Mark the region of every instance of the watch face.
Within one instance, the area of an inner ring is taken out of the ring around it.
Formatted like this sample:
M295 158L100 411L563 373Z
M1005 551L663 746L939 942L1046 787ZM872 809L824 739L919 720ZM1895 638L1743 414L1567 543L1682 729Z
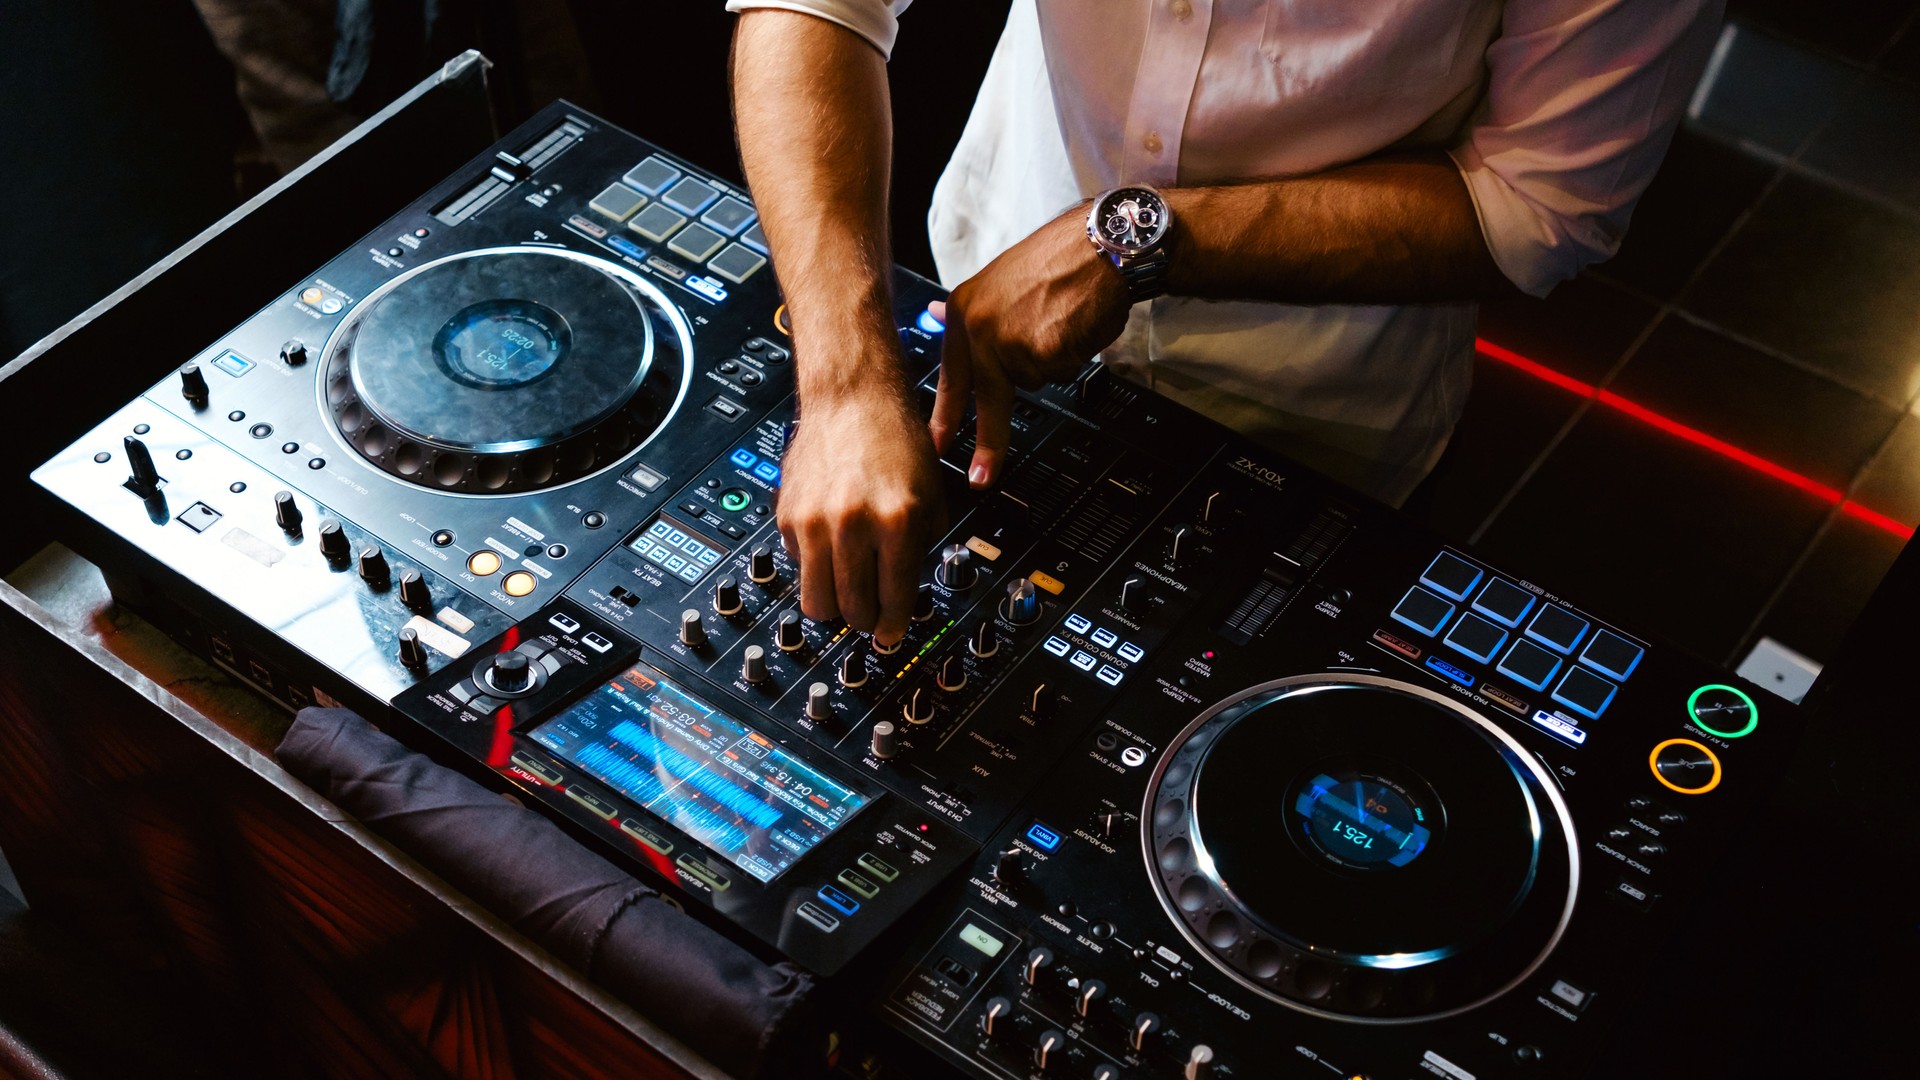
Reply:
M1141 187L1128 187L1114 190L1103 197L1095 209L1095 224L1099 239L1107 246L1123 254L1135 254L1146 250L1159 241L1166 231L1168 215L1165 203L1157 193Z

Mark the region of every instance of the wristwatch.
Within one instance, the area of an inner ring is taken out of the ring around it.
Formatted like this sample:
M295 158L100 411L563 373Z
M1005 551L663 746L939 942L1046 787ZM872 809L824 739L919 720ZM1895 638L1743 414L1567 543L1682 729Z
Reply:
M1092 203L1086 229L1094 247L1114 263L1127 284L1130 303L1138 303L1165 294L1172 213L1159 192L1145 185L1128 185L1103 192Z

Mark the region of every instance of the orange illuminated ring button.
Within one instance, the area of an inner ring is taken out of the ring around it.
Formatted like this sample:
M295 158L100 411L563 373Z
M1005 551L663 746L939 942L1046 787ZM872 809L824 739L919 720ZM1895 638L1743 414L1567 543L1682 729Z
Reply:
M498 554L490 550L485 549L474 552L467 561L468 569L477 576L489 576L499 571L502 565L502 559Z
M1651 770L1662 785L1678 793L1690 795L1704 794L1715 789L1722 781L1722 767L1718 758L1710 748L1691 739L1675 738L1662 741L1654 747L1649 758Z
M523 597L531 594L536 589L537 579L530 573L523 570L510 572L502 581L502 587L506 594L513 597Z

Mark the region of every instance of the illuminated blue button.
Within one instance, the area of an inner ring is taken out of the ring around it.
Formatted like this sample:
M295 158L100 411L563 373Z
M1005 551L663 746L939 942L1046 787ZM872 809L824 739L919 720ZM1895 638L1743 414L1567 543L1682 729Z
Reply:
M663 521L657 520L648 530L647 535L654 537L666 537L672 530L670 525Z
M690 563L677 572L678 576L684 580L690 582L697 581L701 575L702 571L699 565Z
M665 565L669 571L677 572L683 569L688 565L686 561L682 556L672 555L666 559Z
M772 462L762 461L753 468L754 475L770 483L777 483L780 476L780 468Z
M652 540L644 536L637 539L631 546L637 552L644 554L654 549L655 546Z
M1585 731L1554 714L1541 710L1535 712L1531 718L1534 723L1551 733L1575 746L1581 746L1588 735Z
M646 248L621 236L613 236L608 239L608 244L637 260L645 259L648 253Z
M1043 647L1047 652L1056 656L1065 657L1072 647L1068 642L1056 636L1050 636L1043 643Z
M1117 643L1118 638L1116 633L1106 628L1100 628L1093 631L1090 638L1097 647L1107 648L1111 647Z
M930 310L924 310L917 316L916 324L921 330L929 334L938 334L944 332L944 325L933 314Z
M243 376L255 367L255 363L235 352L229 351L214 361L214 366L235 377Z
M1444 626L1454 611L1454 606L1443 599L1417 586L1411 588L1391 612L1392 618L1414 629L1424 636L1432 637Z
M1469 687L1474 684L1476 678L1464 670L1442 659L1436 655L1429 655L1425 662L1427 667L1457 682L1461 685Z
M1491 579L1473 603L1473 608L1505 626L1516 627L1533 606L1536 598L1532 593L1500 578Z
M1440 552L1422 575L1420 581L1446 597L1456 600L1464 600L1481 578L1482 572L1478 566L1446 552Z
M668 560L669 556L667 550L662 547L656 546L643 553L645 557L651 561L664 564Z
M846 916L852 916L858 911L860 906L858 902L841 890L830 885L824 885L817 891L817 896L835 910Z
M705 545L698 539L693 537L689 537L681 543L680 548L688 553L696 556L705 550Z
M1054 851L1060 845L1062 838L1060 834L1041 823L1036 821L1030 826L1025 835L1028 840L1036 846L1048 852Z
M698 276L690 276L685 281L686 286L716 303L724 301L728 295L727 290L716 281Z
M1562 608L1545 604L1526 629L1526 635L1553 650L1564 655L1569 654L1585 635L1589 627L1587 621Z
M719 560L720 556L718 552L711 549L707 549L701 551L698 555L699 562L703 565L711 565L715 563Z
M1086 633L1091 627L1090 620L1078 614L1070 614L1065 621L1066 629L1074 633Z
M1507 632L1493 623L1472 614L1466 614L1459 620L1445 638L1447 644L1468 657L1482 663L1489 662L1507 638Z
M1597 632L1580 657L1582 662L1602 673L1623 681L1635 670L1643 655L1643 650L1631 642L1613 633L1604 630Z
M667 544L676 548L685 542L688 538L687 534L677 529L670 529L666 537Z
M1097 658L1084 651L1076 651L1070 659L1070 663L1077 668L1084 671L1092 671L1098 663Z
M1110 686L1117 686L1123 677L1123 673L1110 665L1102 665L1096 672L1096 678Z
M1133 643L1128 642L1120 645L1117 652L1120 657L1130 663L1136 663L1142 659L1145 651Z
M1592 719L1598 719L1608 706L1617 692L1617 686L1579 667L1572 667L1553 691L1552 698L1575 712Z
M1534 690L1543 690L1559 669L1562 661L1559 656L1528 641L1523 640L1517 642L1497 667L1498 671L1507 675L1522 685Z
M751 469L759 460L758 455L743 447L734 450L731 454L729 459L732 463L741 468Z

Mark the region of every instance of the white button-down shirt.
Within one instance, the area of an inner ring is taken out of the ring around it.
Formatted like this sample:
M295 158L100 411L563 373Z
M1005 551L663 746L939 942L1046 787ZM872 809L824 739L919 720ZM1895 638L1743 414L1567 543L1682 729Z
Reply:
M1723 0L1016 0L958 147L937 187L928 222L941 279L951 288L1072 204L1123 183L1181 186L1307 174L1393 148L1444 148L1461 171L1495 262L1522 289L1537 294L1615 251L1636 199L1654 174L1714 42ZM1475 316L1473 304L1306 306L1165 297L1136 307L1121 339L1103 353L1103 361L1157 390L1392 502L1405 498L1444 449L1469 387ZM909 0L727 0L730 10L768 7L809 12L847 27L889 53Z

